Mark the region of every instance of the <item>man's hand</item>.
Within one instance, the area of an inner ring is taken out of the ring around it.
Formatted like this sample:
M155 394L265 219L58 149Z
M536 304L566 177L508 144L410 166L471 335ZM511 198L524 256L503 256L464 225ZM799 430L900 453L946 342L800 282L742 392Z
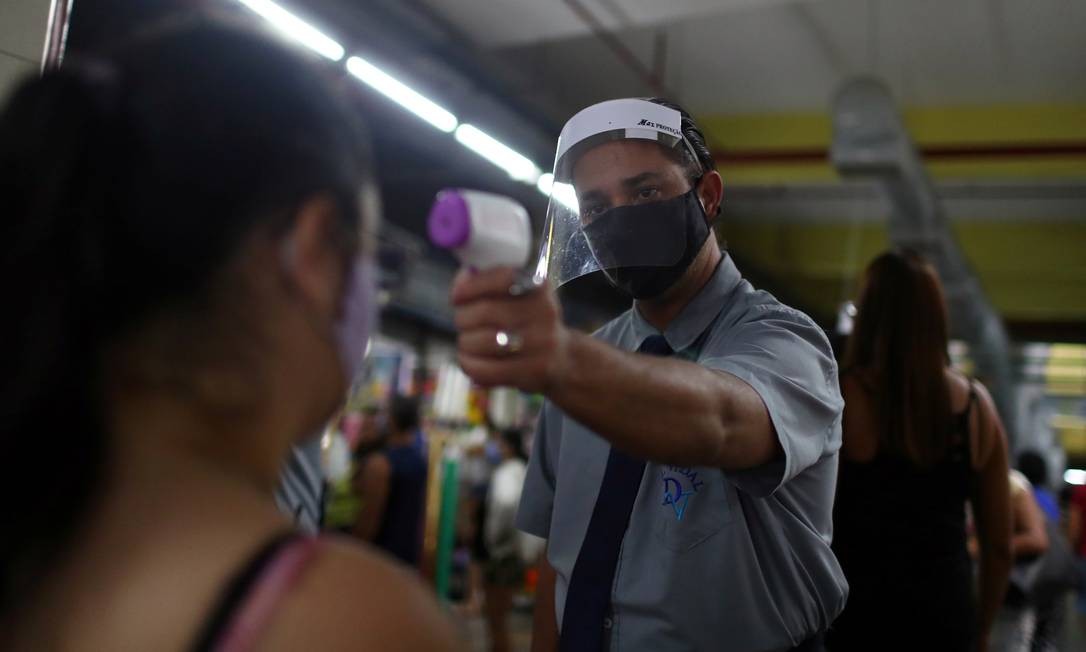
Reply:
M499 268L480 272L461 271L454 280L451 297L458 336L458 357L460 366L471 379L484 387L509 386L530 392L545 393L560 382L567 368L570 334L562 322L560 305L548 284L516 297L511 290L517 280L517 272L510 268Z

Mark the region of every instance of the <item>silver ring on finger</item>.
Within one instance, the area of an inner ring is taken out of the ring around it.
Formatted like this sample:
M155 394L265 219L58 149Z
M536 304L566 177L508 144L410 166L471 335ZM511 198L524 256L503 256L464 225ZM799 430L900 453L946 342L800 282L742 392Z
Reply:
M515 354L522 350L523 346L523 337L516 333L502 330L498 330L495 336L495 342L498 348L502 353L509 354Z

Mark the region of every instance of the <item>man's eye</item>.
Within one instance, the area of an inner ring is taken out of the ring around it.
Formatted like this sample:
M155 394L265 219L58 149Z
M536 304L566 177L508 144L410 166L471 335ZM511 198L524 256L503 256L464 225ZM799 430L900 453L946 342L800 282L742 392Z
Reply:
M603 213L607 210L606 206L602 205L591 205L586 207L583 211L583 215L586 217L597 217Z
M637 193L638 199L645 200L651 199L657 196L658 192L658 189L654 187L646 187L638 190Z

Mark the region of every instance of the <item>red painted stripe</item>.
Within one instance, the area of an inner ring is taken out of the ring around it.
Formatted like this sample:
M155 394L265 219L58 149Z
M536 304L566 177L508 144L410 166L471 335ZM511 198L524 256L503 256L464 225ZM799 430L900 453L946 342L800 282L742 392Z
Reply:
M1057 157L1086 157L1086 141L1065 141L1061 142L1032 142L989 145L962 144L932 145L919 148L922 158L933 160L1038 158ZM782 149L761 149L737 150L719 149L712 152L719 165L746 165L800 163L823 163L829 161L829 150L822 148L806 148Z

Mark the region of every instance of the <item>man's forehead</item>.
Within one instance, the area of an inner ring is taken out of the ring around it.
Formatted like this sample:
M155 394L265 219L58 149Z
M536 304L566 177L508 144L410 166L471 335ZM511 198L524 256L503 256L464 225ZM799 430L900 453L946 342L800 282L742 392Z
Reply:
M573 184L579 191L581 185L590 184L605 178L617 180L644 172L658 172L664 174L671 172L671 166L678 172L680 167L662 146L656 143L642 140L619 140L600 144L586 151L578 158L573 167Z

